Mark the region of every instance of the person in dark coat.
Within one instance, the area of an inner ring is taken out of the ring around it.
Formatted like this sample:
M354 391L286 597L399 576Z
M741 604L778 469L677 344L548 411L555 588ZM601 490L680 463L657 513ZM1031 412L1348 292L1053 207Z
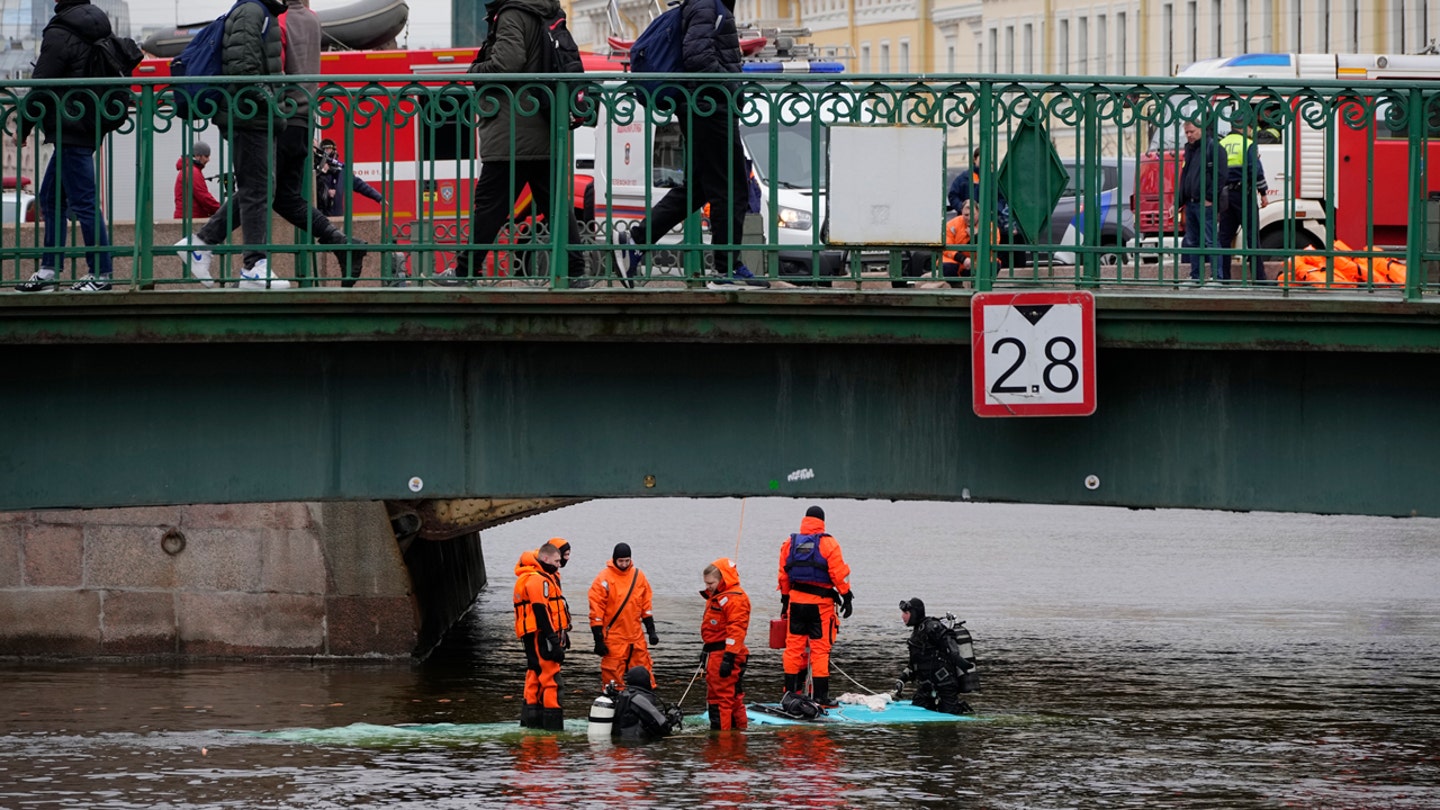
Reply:
M611 732L612 737L626 742L647 742L662 738L680 730L683 718L680 710L664 701L653 691L650 671L645 666L635 666L626 671L624 678L626 688L615 696L615 712Z
M327 137L321 141L315 164L317 199L317 207L326 217L338 218L344 216L348 207L348 197L352 194L359 194L383 206L387 203L382 193L354 174L338 156L335 142Z
M917 597L900 602L901 617L912 632L907 644L909 652L909 662L897 683L897 696L904 682L915 681L916 687L912 704L928 710L952 714L967 714L974 710L960 697L965 673L975 668L975 663L964 656L958 639L953 631L938 619L926 615L924 602Z
M1212 277L1217 280L1224 278L1224 266L1218 253L1213 252L1218 246L1217 221L1217 207L1224 181L1226 166L1225 151L1211 132L1187 121L1183 126L1186 139L1177 203L1182 208L1184 217L1184 234L1181 248L1198 248L1211 250L1209 254L1197 251L1187 254L1191 265L1190 280L1195 285L1205 284L1200 269L1208 258L1212 268Z
M38 271L16 287L21 293L56 290L56 272L62 263L67 221L78 222L84 243L91 248L108 248L110 241L104 216L97 203L95 156L101 137L95 94L84 87L68 92L39 87L24 96L16 141L22 144L37 126L54 151L43 174L36 203L43 221L43 245L52 251L42 254ZM94 41L113 34L109 18L87 0L59 0L54 16L44 29L39 54L32 73L34 79L72 79L85 77ZM103 291L111 289L112 259L108 250L91 250L85 254L90 273L70 288L77 291Z
M469 245L492 244L512 215L514 203L528 183L536 209L549 220L552 214L554 162L569 152L552 144L553 105L541 104L542 95L523 90L512 93L510 88L485 84L484 76L491 74L541 74L545 68L543 48L550 45L542 21L554 19L561 11L558 0L495 0L486 5L489 34L469 72L482 74L477 83L478 130L482 167L471 198ZM488 248L468 247L457 251L456 265L440 275L461 278L473 276L484 264ZM559 212L569 245L577 246L582 242L572 206L562 202ZM585 287L583 253L573 249L568 252L568 272L571 288ZM552 234L557 224L550 222Z
M740 261L738 251L719 247L738 243L749 200L748 171L736 113L743 102L735 82L701 84L686 91L693 96L693 103L682 95L676 113L677 120L689 123L684 183L670 189L651 210L647 218L617 234L620 245L652 245L692 214L709 203L711 243L715 248L715 273L720 277L715 283L768 287L769 283L759 279ZM708 2L685 3L682 7L682 54L686 73L741 73L742 58L734 13L734 0L721 0L719 4ZM640 252L626 247L620 269L629 279L638 275L644 258Z

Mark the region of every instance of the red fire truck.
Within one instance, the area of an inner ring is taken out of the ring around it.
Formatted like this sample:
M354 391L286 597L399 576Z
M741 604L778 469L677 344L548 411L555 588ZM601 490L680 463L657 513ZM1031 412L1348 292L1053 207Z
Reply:
M397 242L420 241L452 242L468 220L471 192L480 167L477 138L458 113L450 118L384 115L386 103L377 97L355 104L349 128L344 114L317 116L320 136L334 140L349 170L381 192L391 205L392 230ZM476 52L473 48L348 51L324 52L321 57L321 75L357 78L340 82L345 88L361 88L370 82L389 87L424 81L426 76L465 73ZM595 218L591 174L583 169L576 172L575 203L577 214L589 220ZM146 59L134 74L145 79L169 77L169 59ZM619 72L624 65L594 54L581 54L587 72ZM359 195L350 198L348 207L356 217L379 216L380 205ZM171 138L156 134L156 154L179 153L178 128L172 128ZM156 188L167 189L173 184L174 170L158 159ZM415 239L417 229L430 234L425 240ZM583 166L592 163L585 154L576 164ZM413 102L405 101L405 112L413 111Z
M1365 125L1356 128L1343 121L1345 109L1329 125L1334 134L1333 155L1327 154L1327 130L1313 127L1300 116L1279 133L1278 144L1257 143L1269 188L1269 205L1259 210L1260 248L1282 249L1291 230L1294 247L1324 246L1327 239L1327 203L1334 206L1334 236L1352 246L1396 247L1407 242L1410 159L1407 131L1392 132L1385 122L1385 109L1381 103ZM1249 54L1238 57L1201 61L1183 70L1178 76L1203 82L1240 78L1272 79L1290 85L1317 79L1364 81L1440 80L1440 55ZM1149 152L1140 160L1135 206L1142 243L1153 243L1179 232L1174 213L1174 197L1185 142L1178 126L1154 134ZM1440 191L1440 141L1432 123L1426 146L1427 194ZM1220 137L1228 133L1228 123L1219 124Z

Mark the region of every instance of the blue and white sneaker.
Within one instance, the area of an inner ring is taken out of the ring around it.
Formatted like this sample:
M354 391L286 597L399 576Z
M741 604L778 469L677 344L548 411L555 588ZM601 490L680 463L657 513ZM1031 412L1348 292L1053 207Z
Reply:
M174 245L185 249L181 252L182 262L189 270L192 276L198 280L204 286L211 289L214 285L213 278L209 270L212 258L212 252L200 248L213 246L200 239L196 234L181 239Z
M241 280L237 286L241 289L254 290L260 290L264 289L279 290L287 289L291 286L288 280L276 278L268 269L268 259L260 259L250 268L242 271Z
M70 287L71 291L86 292L99 292L112 290L111 276L88 274L78 280L75 284Z
M707 288L714 290L734 289L738 287L770 288L770 281L756 277L744 263L737 265L731 276L723 276L707 283Z
M621 250L617 251L616 266L621 275L621 284L627 288L633 288L635 279L639 277L644 255L639 251L627 246L634 245L630 230L627 226L618 233L616 241L618 245L623 246Z

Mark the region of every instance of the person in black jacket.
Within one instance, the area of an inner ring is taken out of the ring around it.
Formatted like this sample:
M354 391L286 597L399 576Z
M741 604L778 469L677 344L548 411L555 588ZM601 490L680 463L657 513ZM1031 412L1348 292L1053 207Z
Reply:
M615 694L615 711L610 735L622 741L647 742L665 737L680 729L683 717L679 709L661 700L651 687L652 682L650 670L643 666L629 668L624 677L626 689Z
M1217 228L1217 205L1224 182L1226 167L1226 153L1208 129L1203 131L1196 124L1188 121L1183 124L1186 141L1177 204L1183 207L1184 229L1182 248L1199 248L1213 250L1218 247ZM1187 254L1191 267L1190 284L1203 285L1205 281L1201 274L1201 268L1207 257L1212 267L1212 277L1217 280L1223 279L1224 267L1220 254L1214 252L1206 253L1197 251Z
M16 288L20 293L56 290L56 272L62 263L67 219L78 222L84 243L93 249L85 254L90 273L70 288L77 291L105 291L111 289L112 262L107 225L97 203L95 153L101 139L95 92L85 88L63 91L37 88L25 96L16 139L17 144L25 141L37 125L54 150L43 176L36 202L43 220L43 246L53 250L42 254L38 271ZM108 17L88 0L59 0L54 16L44 29L40 50L32 75L35 79L84 78L94 42L113 33Z
M382 193L354 174L338 156L335 142L328 138L321 140L319 150L315 156L317 207L327 217L337 218L345 215L348 205L348 196L357 193L383 206L387 203Z
M964 689L965 673L975 669L974 661L966 658L956 633L937 618L926 616L924 602L917 597L900 602L901 616L907 626L913 628L908 642L909 662L897 683L896 696L906 681L917 682L912 704L925 709L950 714L970 714L973 710L959 695Z
M736 115L743 100L734 82L706 83L690 88L677 106L677 120L689 127L684 183L669 190L644 220L618 234L621 245L653 244L690 215L709 203L711 242L715 250L715 272L721 277L717 283L768 287L769 283L758 279L739 259L738 251L720 247L738 243L749 199L748 172ZM682 6L682 51L686 73L740 73L742 59L732 0L695 0ZM640 252L626 248L621 269L629 279L638 274L643 258Z

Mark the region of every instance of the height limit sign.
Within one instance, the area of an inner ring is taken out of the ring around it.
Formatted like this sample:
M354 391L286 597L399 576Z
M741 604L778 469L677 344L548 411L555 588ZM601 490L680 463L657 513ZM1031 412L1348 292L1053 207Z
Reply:
M1089 416L1096 410L1095 324L1093 295L1088 292L979 293L972 298L972 359L974 412L981 417L1038 416Z

